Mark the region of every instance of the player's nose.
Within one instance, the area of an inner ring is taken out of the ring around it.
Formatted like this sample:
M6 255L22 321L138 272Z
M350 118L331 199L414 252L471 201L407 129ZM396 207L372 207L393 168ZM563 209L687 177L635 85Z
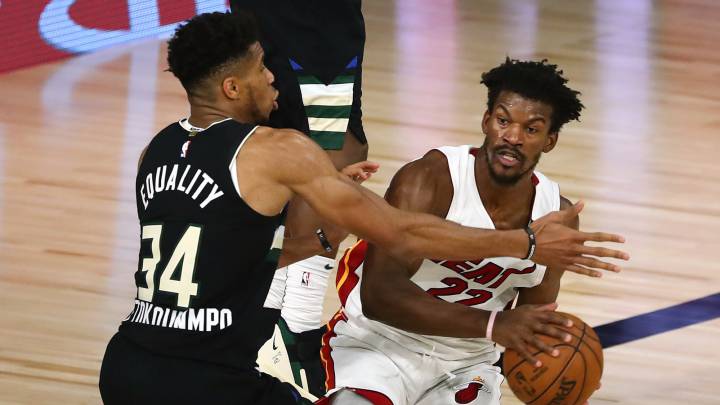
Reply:
M522 128L518 125L511 125L502 133L502 139L507 142L513 145L521 144L522 140Z

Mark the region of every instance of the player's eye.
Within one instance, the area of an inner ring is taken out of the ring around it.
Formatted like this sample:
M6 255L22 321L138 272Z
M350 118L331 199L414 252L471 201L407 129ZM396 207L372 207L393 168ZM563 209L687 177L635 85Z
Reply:
M508 120L503 117L497 117L497 121L499 125L503 127L507 125L508 124Z
M531 134L536 134L538 131L538 129L534 127L528 127L527 130L528 133Z

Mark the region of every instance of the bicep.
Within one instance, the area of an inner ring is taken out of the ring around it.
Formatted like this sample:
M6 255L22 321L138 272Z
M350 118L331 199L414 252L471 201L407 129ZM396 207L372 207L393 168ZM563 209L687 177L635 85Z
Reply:
M435 192L437 188L435 178L437 174L433 169L434 163L422 159L406 165L394 176L386 193L385 198L391 206L407 211L441 215L443 202L438 203ZM409 282L410 278L416 273L424 258L410 257L398 257L370 243L368 247L363 269L364 286L371 287L375 290L382 290L395 287L396 283Z
M389 286L393 284L392 282L387 283L384 281L390 281L402 279L410 279L419 268L423 260L419 258L398 257L389 254L383 249L371 243L368 246L363 266L363 281L369 286Z
M434 150L429 152L421 159L408 163L399 170L393 178L385 194L385 198L389 204L402 210L432 214L444 218L448 211L453 190L446 158L441 152Z
M300 196L304 200L323 218L337 225L350 230L364 238L369 232L376 235L389 228L382 223L392 223L391 209L382 201L381 197L351 181L338 172L325 152L310 139L303 135L297 135L289 131L277 131L281 133L276 142L273 162L266 162L264 170L272 176L277 184ZM391 236L385 232L384 243Z
M337 225L350 231L360 237L390 243L393 237L392 230L397 228L390 207L377 195L368 190L361 187L335 172L320 175L305 182L290 185L291 189L300 196L323 218Z

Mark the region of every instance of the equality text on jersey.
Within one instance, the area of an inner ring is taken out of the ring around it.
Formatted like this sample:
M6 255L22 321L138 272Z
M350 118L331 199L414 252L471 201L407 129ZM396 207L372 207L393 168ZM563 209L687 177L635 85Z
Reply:
M181 192L199 203L200 208L204 208L214 200L225 194L211 176L199 169L194 169L188 164L173 164L172 166L168 165L158 166L147 174L143 183L139 190L141 202L146 210L151 200L158 194L163 192L174 191Z

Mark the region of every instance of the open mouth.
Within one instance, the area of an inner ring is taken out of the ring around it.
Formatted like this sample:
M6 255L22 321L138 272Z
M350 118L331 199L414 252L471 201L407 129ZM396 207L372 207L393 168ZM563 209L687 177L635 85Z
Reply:
M521 155L515 152L510 150L505 149L496 152L495 154L500 162L504 166L511 167L519 164L523 161Z

